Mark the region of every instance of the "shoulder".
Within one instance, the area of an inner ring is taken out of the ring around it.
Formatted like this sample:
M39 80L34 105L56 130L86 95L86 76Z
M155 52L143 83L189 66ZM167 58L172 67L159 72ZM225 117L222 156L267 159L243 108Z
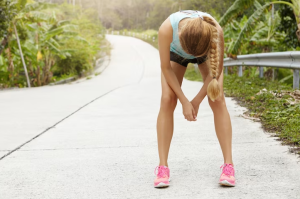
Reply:
M171 16L167 18L161 25L159 29L159 33L158 31L159 36L166 37L171 37L172 39L173 34L173 30L170 19Z

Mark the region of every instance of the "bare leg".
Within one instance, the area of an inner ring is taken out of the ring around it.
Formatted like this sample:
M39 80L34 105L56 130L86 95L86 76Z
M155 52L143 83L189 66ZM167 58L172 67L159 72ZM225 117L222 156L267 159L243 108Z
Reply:
M229 163L233 165L232 154L232 129L230 117L226 106L225 99L223 92L223 71L220 76L218 81L221 88L222 97L214 102L213 102L209 99L208 98L209 104L214 114L214 116L215 130L223 153L224 163ZM209 72L209 71L206 64L201 64L200 66L199 64L199 69L202 75L204 82Z
M161 102L159 114L157 120L157 133L158 149L160 162L159 165L169 166L167 161L168 159L169 149L173 134L173 126L174 128L173 119L173 115L175 108L177 104L177 97L176 95L167 83L163 75L164 74L161 75L162 93ZM171 62L171 66L176 75L181 86L183 78L186 69L187 68L183 66L174 62Z

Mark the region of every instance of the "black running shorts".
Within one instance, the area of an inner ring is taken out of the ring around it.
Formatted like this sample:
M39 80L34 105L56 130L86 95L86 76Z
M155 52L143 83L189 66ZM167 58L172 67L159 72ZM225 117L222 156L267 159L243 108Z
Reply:
M207 56L206 55L202 57L198 57L193 59L186 59L175 53L171 51L170 52L170 61L176 62L177 63L185 67L190 63L195 63L200 64L204 63L207 59Z

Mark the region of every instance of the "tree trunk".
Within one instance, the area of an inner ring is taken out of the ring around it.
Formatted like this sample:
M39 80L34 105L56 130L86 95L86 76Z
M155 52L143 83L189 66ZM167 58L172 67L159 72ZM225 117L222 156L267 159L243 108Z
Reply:
M29 88L31 87L28 75L26 66L23 55L21 47L20 42L17 31L15 23L13 23L15 33L17 42L18 44L19 49L21 58L23 64L24 70L26 76L27 82Z
M10 49L11 48L7 48L6 52L9 64L8 68L9 74L10 72L9 76L10 82L12 87L14 84L14 67L12 55Z
M8 42L8 38L6 36L2 41L0 45L4 47L3 48L1 51L0 49L0 55L1 55L3 51Z
M37 66L36 74L37 76L37 82L38 86L41 86L40 75L40 66Z
M300 41L300 22L298 25L298 29L296 33L299 43Z

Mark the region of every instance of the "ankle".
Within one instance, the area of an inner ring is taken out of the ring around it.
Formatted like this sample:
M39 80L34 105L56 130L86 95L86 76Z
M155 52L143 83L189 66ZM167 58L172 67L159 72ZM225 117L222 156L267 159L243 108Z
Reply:
M168 167L168 166L167 162L166 164L162 163L159 163L159 166L164 166Z
M224 161L224 164L231 164L232 166L233 168L234 166L234 165L232 161Z

